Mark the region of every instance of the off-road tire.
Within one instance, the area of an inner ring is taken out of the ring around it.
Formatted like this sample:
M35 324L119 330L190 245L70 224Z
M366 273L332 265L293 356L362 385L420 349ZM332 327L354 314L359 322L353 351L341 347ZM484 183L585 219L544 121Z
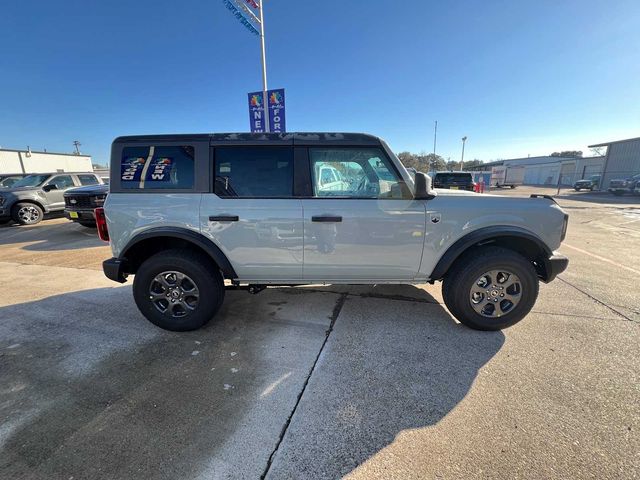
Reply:
M42 208L38 205L34 203L30 202L18 202L11 208L11 214L13 221L21 225L34 225L38 223L43 219L44 213ZM26 209L33 214L29 218L26 217L23 209Z
M150 322L163 329L173 331L188 331L197 329L205 325L216 315L224 300L225 290L223 277L217 265L209 258L197 252L173 249L162 251L150 257L141 264L135 275L133 285L133 293L135 301L140 311ZM177 318L168 313L162 313L156 303L151 300L151 289L156 278L164 272L178 272L188 277L198 290L198 300L195 308L184 316Z
M462 255L454 264L445 276L442 288L444 301L451 314L463 324L473 329L490 331L503 329L512 326L524 318L533 307L537 298L539 286L538 278L534 267L530 261L514 251L499 247L483 246ZM503 270L513 273L520 279L521 289L519 301L511 310L499 317L486 317L475 311L470 300L471 289L483 274L492 270Z

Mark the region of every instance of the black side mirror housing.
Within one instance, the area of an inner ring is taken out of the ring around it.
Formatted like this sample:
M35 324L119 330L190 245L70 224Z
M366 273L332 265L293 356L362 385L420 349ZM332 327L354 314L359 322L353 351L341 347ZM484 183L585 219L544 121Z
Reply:
M425 174L421 172L416 172L415 177L415 186L414 199L419 200L431 200L435 198L437 194L432 190L431 185L431 178Z
M57 185L53 184L48 184L43 187L43 191L48 192L52 190L58 190Z

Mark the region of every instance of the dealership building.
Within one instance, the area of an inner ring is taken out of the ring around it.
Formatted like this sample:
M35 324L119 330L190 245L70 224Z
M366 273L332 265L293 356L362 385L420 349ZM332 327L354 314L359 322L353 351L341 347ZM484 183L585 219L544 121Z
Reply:
M601 175L600 188L606 189L611 179L618 178L628 178L640 172L640 137L630 139L607 142L590 145L589 148L601 148L606 147L606 155L580 158L566 157L544 156L508 159L485 163L476 167L471 168L472 171L485 172L485 179L490 174L492 167L499 166L525 167L524 184L553 186L557 185L570 186L577 180L596 175Z
M68 153L58 153L33 151L29 149L25 150L0 149L0 174L14 174L37 173L62 172L89 172L93 170L91 156Z

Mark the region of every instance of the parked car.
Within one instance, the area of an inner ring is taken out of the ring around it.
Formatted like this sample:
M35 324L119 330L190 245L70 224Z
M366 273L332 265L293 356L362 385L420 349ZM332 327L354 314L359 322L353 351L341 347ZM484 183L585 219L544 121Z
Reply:
M616 195L622 195L626 193L634 193L637 186L640 181L640 173L625 179L613 179L610 181L608 191Z
M64 193L64 200L65 204L64 213L65 217L86 227L91 228L96 228L95 215L94 211L96 207L102 207L106 198L109 190L108 184L96 184L84 187L72 188Z
M457 190L475 191L475 186L471 173L467 172L436 172L433 178L433 188L439 188Z
M578 180L574 183L574 187L575 191L579 191L583 189L592 191L595 189L597 189L600 183L601 175L593 175L586 179L582 179Z
M16 182L25 176L27 174L0 174L0 189L4 188L8 188L10 187Z
M0 223L6 223L12 220L20 225L29 225L36 224L41 221L45 213L60 211L64 210L64 192L71 188L84 185L98 184L102 182L100 178L91 172L66 173L48 173L30 174L14 183L10 188L0 190Z
M432 189L430 179L419 171L412 177L382 139L370 135L337 133L154 135L119 137L112 144L110 192L103 208L95 209L99 236L110 241L113 257L103 262L105 276L120 283L133 273L133 297L139 309L153 324L165 329L179 331L198 329L212 319L222 304L227 287L257 293L268 286L287 286L322 283L358 284L443 282L443 298L449 310L463 325L482 330L496 330L511 326L527 315L537 299L539 281L550 282L569 265L567 258L555 253L565 236L569 217L551 197L517 198ZM316 166L323 163L367 181L347 185L340 196L325 196ZM388 182L388 188L380 188L381 181Z

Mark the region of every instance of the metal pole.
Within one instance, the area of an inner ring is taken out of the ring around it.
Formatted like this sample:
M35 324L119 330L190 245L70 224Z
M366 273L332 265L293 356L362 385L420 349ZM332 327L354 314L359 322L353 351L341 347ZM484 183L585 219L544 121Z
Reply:
M437 125L438 123L436 119L434 129L434 140L433 153L435 157L436 151L437 133Z
M467 137L465 136L466 137L462 137L462 152L461 157L460 168L461 172L463 170L464 152L465 148L465 144Z
M258 0L260 19L260 36L261 42L262 64L263 95L263 111L265 116L264 118L265 132L270 132L268 104L267 92L268 88L267 83L266 55L265 46L264 25L263 4L263 0Z

